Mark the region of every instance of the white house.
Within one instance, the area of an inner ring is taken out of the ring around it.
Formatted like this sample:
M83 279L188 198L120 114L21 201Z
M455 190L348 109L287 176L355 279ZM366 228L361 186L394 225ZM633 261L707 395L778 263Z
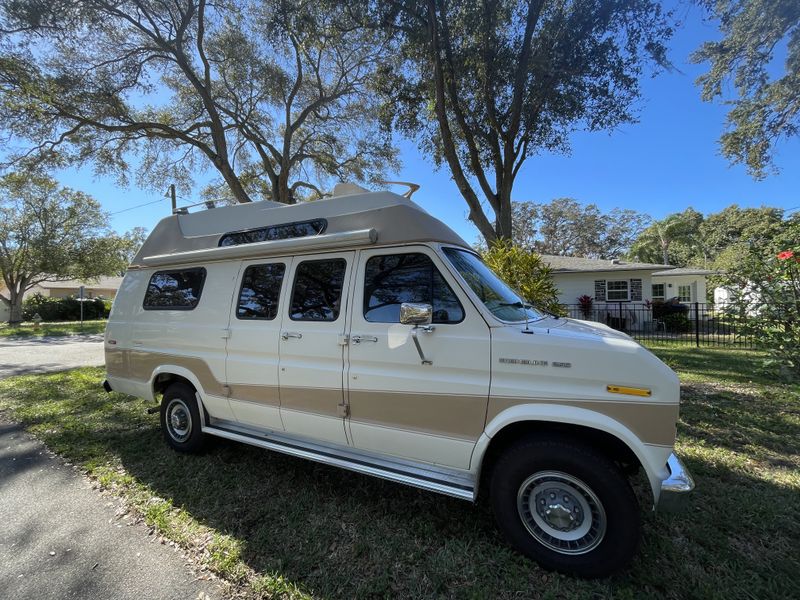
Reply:
M26 299L37 292L45 297L60 298L80 295L80 286L84 286L84 298L101 298L113 300L122 282L122 277L112 277L102 276L95 280L87 281L71 280L51 282L45 281L37 284L25 293ZM0 302L0 322L8 321L10 310L4 303ZM4 286L0 286L0 292L8 298L7 291Z
M704 302L706 290L705 277L714 272L695 268L679 268L660 264L633 262L617 259L609 260L549 255L542 255L543 260L551 267L553 279L558 291L559 302L568 307L569 316L580 318L584 316L578 306L580 297L586 295L592 299L592 318L621 328L632 329L645 328L651 319L649 310L645 307L650 300L668 300L677 296L681 302Z
M667 300L676 296L681 303L707 302L706 276L714 274L714 271L692 267L672 268L652 273L652 300Z

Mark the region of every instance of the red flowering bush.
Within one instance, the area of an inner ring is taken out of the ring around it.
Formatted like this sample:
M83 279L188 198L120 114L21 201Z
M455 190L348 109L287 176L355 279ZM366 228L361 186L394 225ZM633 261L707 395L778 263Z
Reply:
M800 379L800 245L793 248L785 246L799 244L800 235L788 237L789 242L778 252L765 258L762 252L753 250L740 269L728 276L728 285L733 293L733 305L743 318L745 325L742 332L753 337L757 345L768 352L772 362L780 365L784 371ZM800 234L800 225L796 232Z

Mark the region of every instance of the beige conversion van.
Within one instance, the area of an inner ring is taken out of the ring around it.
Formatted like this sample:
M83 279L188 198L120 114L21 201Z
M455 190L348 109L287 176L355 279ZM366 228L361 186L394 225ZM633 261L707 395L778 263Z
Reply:
M530 306L492 272L458 235L406 197L389 192L368 192L349 186L327 200L289 206L265 201L191 212L180 210L158 223L129 268L117 295L105 335L107 389L160 402L160 418L166 442L179 452L197 452L209 436L219 436L471 501L485 490L501 532L513 547L550 569L591 577L607 575L627 565L637 546L642 508L670 508L695 485L673 450L679 406L679 379L668 367L630 337L603 325L556 317ZM648 476L652 504L641 508L628 479L641 470Z

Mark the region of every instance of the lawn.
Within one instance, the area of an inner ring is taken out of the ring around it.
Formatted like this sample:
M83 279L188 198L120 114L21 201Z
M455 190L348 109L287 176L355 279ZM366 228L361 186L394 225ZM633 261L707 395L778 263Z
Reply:
M781 383L761 368L758 354L716 349L656 349L683 379L683 403L677 448L698 481L684 514L646 516L640 553L629 571L606 581L583 581L546 572L507 548L493 528L489 508L221 440L205 456L183 456L170 451L161 440L156 417L145 414L146 402L100 390L101 369L82 369L66 373L20 377L0 382L0 408L110 491L126 498L134 512L167 538L178 542L208 568L231 582L233 592L252 597L306 597L331 598L375 597L554 598L796 598L800 575L800 386Z
M107 321L105 320L92 320L90 321L84 321L82 326L80 322L53 322L41 323L38 328L31 322L24 322L19 325L14 326L10 326L6 323L0 323L0 337L23 337L46 336L60 336L104 333Z

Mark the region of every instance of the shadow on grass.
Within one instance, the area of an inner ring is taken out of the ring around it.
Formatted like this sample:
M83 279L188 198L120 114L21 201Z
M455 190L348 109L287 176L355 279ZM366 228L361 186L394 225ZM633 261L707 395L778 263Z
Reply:
M200 522L238 541L242 560L256 572L282 577L312 595L327 598L380 597L691 597L789 597L799 586L800 562L794 544L800 533L800 484L777 480L785 469L759 473L738 464L723 440L693 421L706 413L686 411L688 422L708 434L700 441L693 430L679 440L699 486L681 515L646 516L641 550L630 570L608 581L581 581L547 573L507 548L495 531L489 508L219 439L200 457L172 453L162 441L155 416L146 416L144 402L117 395L105 396L96 389L100 371L90 369L67 375L21 378L9 394L14 415L44 438L51 447L86 466L120 466L159 497L168 498ZM757 407L739 399L741 417L728 426L738 431L740 421L760 417ZM759 443L778 448L765 423Z

